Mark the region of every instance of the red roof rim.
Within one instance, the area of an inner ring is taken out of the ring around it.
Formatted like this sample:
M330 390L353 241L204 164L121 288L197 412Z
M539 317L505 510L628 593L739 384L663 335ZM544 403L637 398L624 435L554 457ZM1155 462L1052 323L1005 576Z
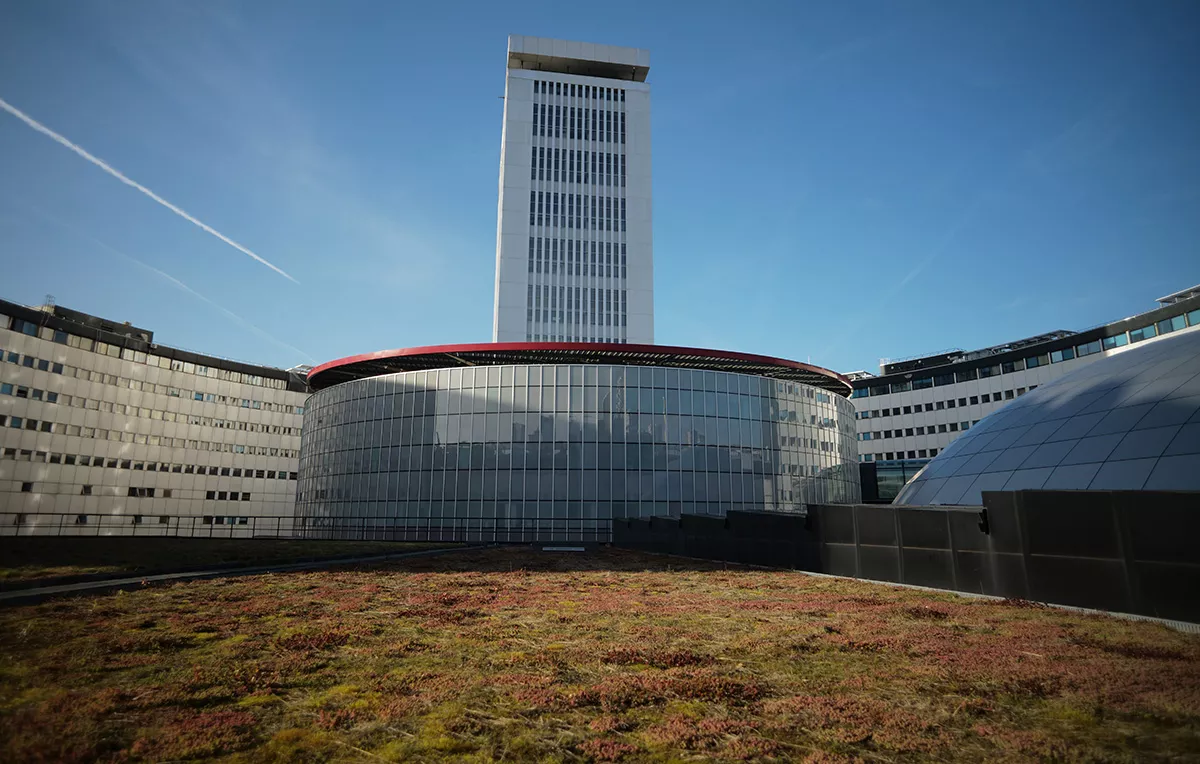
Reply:
M349 356L324 363L310 370L307 375L310 386L317 376L325 372L359 363L411 356L446 354L463 354L479 352L505 352L563 350L685 356L742 361L799 370L821 375L845 384L848 392L852 387L851 381L843 375L828 369L810 364L767 356L714 349L676 346L606 343L487 342L430 346L385 350ZM530 363L538 362L536 358L531 358Z

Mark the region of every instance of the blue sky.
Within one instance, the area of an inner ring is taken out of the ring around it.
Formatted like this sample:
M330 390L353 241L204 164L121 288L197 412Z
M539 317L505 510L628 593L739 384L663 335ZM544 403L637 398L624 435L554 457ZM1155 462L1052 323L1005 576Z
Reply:
M156 203L13 117L0 111L0 297L35 305L49 292L63 305L151 328L162 343L284 367L385 348L491 339L497 184L506 36L515 33L643 47L652 51L656 341L732 349L806 360L843 371L876 368L879 358L981 346L1060 328L1078 329L1147 310L1158 296L1200 282L1200 6L1190 0L1147 3L1065 2L692 3L684 15L677 3L508 3L122 2L10 0L0 5L0 98L294 277L293 282Z

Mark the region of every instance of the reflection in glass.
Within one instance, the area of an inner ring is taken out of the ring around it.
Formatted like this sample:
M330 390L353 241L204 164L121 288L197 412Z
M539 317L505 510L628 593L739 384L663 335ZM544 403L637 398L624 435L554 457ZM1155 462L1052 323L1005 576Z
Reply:
M373 537L400 537L415 527L431 534L447 528L479 540L607 540L613 519L685 514L723 515L727 510L800 511L810 502L859 500L853 408L848 400L801 384L721 372L643 367L562 365L458 368L393 374L344 383L314 394L306 406L297 512L317 525L332 518L378 518Z

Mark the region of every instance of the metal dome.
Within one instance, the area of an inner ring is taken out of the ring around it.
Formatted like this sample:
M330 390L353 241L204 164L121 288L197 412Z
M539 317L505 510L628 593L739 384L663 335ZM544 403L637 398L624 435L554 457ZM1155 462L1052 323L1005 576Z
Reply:
M911 505L945 504L980 505L982 490L1054 489L1175 490L1200 491L1200 331L1185 331L1103 358L1040 387L990 415L947 447L904 487L893 503Z

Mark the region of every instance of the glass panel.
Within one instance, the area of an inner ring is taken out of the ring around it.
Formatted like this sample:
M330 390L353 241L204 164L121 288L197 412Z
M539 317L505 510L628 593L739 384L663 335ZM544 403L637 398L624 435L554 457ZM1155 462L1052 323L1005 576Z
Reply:
M1102 347L1106 350L1122 346L1128 344L1128 335L1123 333L1112 337L1103 338L1102 343Z
M1154 324L1129 331L1130 342L1134 343L1157 336L1156 326Z

